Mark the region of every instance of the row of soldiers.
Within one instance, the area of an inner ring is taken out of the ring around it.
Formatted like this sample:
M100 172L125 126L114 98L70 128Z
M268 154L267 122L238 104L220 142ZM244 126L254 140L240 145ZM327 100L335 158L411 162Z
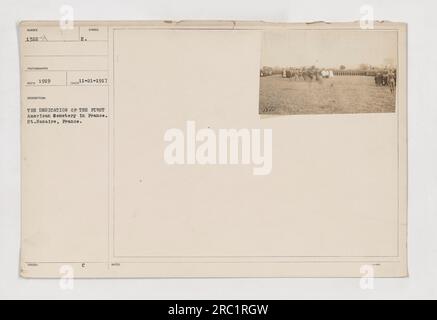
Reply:
M302 68L284 68L282 71L282 77L285 78L290 78L290 80L319 80L323 78L330 78L334 76L332 70L318 69L313 67L309 68L304 67Z
M376 72L375 77L374 76L376 86L389 86L392 91L396 85L396 69L392 69L388 70L385 70Z

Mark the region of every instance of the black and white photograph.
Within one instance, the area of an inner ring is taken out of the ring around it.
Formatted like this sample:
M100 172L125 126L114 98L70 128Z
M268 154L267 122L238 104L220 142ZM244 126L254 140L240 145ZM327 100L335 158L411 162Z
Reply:
M259 108L259 114L287 115L302 114L382 113L395 112L396 106L397 52L397 32L388 30L326 29L312 29L302 30L267 30L263 35L261 54Z

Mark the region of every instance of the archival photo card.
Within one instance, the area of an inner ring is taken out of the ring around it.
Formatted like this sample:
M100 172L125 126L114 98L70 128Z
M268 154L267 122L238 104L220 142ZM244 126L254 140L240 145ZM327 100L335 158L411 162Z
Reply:
M359 23L279 23L220 21L169 22L165 21L76 21L73 30L60 30L58 21L27 21L20 23L21 101L21 251L20 274L23 278L64 278L67 273L77 278L264 277L407 277L407 125L406 25L399 23L375 23L375 30L361 30Z

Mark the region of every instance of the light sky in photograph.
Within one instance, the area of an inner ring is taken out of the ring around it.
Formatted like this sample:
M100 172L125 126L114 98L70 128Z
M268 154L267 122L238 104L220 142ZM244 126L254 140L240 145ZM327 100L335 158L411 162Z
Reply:
M355 68L362 64L369 64L374 66L397 65L397 31L371 30L274 30L265 32L263 38L261 58L261 65L273 67L277 66L282 67L295 67L310 66L314 65L320 68L339 68L340 65L344 65L348 68Z

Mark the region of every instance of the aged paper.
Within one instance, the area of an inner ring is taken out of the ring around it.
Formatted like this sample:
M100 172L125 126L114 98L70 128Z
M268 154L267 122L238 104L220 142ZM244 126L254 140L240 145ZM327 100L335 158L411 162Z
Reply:
M379 22L370 30L360 29L359 23L276 24L259 22L210 21L109 22L83 21L62 29L57 22L27 22L20 23L22 151L22 228L21 273L22 277L61 277L68 273L81 277L399 277L407 276L407 239L406 24Z

